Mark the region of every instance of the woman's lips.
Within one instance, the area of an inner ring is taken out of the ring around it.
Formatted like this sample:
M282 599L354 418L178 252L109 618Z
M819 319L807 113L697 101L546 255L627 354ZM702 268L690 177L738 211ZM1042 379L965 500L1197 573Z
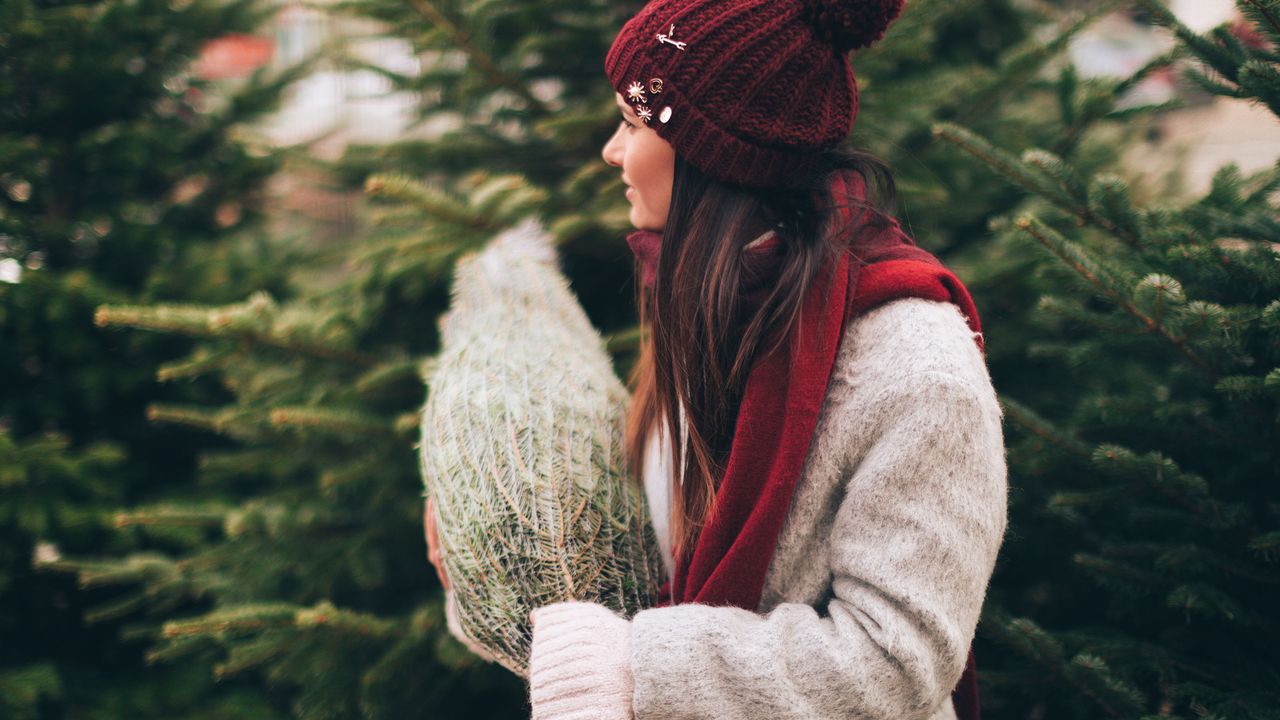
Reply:
M626 192L626 198L631 199L633 195L635 189L632 187L628 186Z

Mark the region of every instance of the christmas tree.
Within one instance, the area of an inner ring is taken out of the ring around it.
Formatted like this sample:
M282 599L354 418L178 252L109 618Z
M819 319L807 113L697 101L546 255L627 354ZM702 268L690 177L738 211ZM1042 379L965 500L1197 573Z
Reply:
M1027 345L1008 355L996 378L1008 420L1010 479L1017 492L1010 537L1012 546L988 604L983 630L1004 647L986 675L1001 716L1057 718L1133 717L1280 718L1280 650L1275 608L1280 607L1280 464L1277 460L1280 386L1280 163L1251 175L1230 164L1217 173L1208 192L1185 201L1150 196L1118 175L1088 171L1059 147L1012 148L989 134L942 123L935 133L1026 195L1022 203L994 223L1002 255L1025 257L1037 290ZM1241 23L1198 36L1156 0L1142 0L1137 6L1178 39L1176 52L1189 58L1186 79L1208 92L1259 104L1280 115L1280 2L1240 0Z
M177 426L156 427L144 415L147 405L163 397L216 403L223 395L211 382L163 386L155 377L182 371L165 363L193 345L183 337L124 335L94 327L93 310L103 302L229 301L257 288L281 289L283 278L254 232L264 183L279 166L274 150L252 147L236 137L237 129L270 108L294 73L271 79L259 75L228 95L190 70L205 41L257 28L265 11L253 3L200 0L131 3L113 0L53 3L0 0L0 539L0 718L202 716L191 709L203 705L208 713L268 712L261 696L232 687L214 688L204 664L173 664L156 672L143 662L144 641L129 623L147 599L118 587L124 577L145 577L149 553L166 553L200 543L202 534L189 528L146 537L116 529L113 514L162 488L167 496L191 490L197 453L214 446L209 437ZM62 555L129 555L126 565L101 573L42 573L36 567L56 567Z
M620 375L631 366L636 340L632 257L622 241L629 229L621 179L599 154L618 117L601 63L614 33L641 3L552 0L535 4L413 1L345 3L341 9L377 19L413 44L425 70L415 75L368 66L421 96L420 120L446 129L424 139L352 149L334 171L367 193L362 232L344 248L341 273L297 273L291 298L261 292L227 305L112 304L99 308L98 322L200 339L190 358L176 362L185 376L216 380L230 397L226 403L164 402L149 408L157 423L207 430L228 442L202 458L202 497L189 493L133 505L120 520L146 534L195 527L208 532L203 541L163 554L70 558L58 567L112 577L168 617L156 626L158 659L208 659L218 678L262 678L298 717L527 717L523 685L513 674L473 657L449 636L421 534L421 485L413 449L427 371L439 347L436 320L447 305L450 272L456 259L531 214L542 220L556 238L565 270L593 323L607 334ZM1053 5L971 0L913 1L882 43L853 57L864 105L851 143L881 155L896 169L904 218L917 238L960 270L984 309L993 372L1016 379L1035 323L1030 308L1039 293L1028 260L989 240L989 222L1021 207L1026 190L1002 183L933 132L939 122L957 122L1007 148L1048 147L1089 175L1109 166L1143 108L1118 109L1114 101L1138 80L1085 82L1060 60L1067 44L1114 2L1098 2L1067 14ZM1018 709L1016 687L995 684L993 706ZM1025 576L1007 572L1012 594ZM978 656L991 653L983 631Z

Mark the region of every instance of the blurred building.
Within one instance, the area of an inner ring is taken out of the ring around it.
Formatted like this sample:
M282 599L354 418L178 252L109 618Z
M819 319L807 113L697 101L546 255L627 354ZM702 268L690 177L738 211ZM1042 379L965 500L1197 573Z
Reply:
M1271 166L1280 155L1280 127L1270 112L1241 101L1209 95L1184 81L1179 67L1159 69L1124 98L1123 105L1139 105L1179 100L1183 107L1158 118L1150 141L1133 148L1126 157L1126 162L1133 171L1157 179L1176 171L1182 174L1179 192L1197 195L1207 190L1214 172L1231 161L1247 172ZM1126 77L1175 45L1168 30L1145 23L1141 13L1117 12L1099 21L1071 45L1070 58L1084 77ZM1173 0L1169 5L1186 25L1202 33L1224 24L1232 24L1232 29L1244 42L1251 42L1250 30L1242 20L1232 0Z
M276 145L312 144L315 152L332 158L350 142L385 142L404 136L412 123L417 100L413 93L392 92L391 81L372 67L412 77L422 69L407 40L386 36L384 28L372 20L341 15L326 9L337 0L280 0L274 18L256 35L235 35L208 42L191 72L204 79L225 81L230 87L262 68L277 72L300 62L329 47L344 46L345 52L371 69L345 69L330 59L321 60L312 73L289 88L280 110L257 128Z

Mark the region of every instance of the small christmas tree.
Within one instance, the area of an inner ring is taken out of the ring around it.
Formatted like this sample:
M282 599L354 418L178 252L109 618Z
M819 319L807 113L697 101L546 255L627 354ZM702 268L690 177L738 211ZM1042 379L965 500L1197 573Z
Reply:
M428 378L428 396L422 419L421 463L426 494L434 503L450 588L446 601L453 634L480 654L527 678L531 634L530 611L545 605L570 600L598 602L628 617L657 603L664 573L643 490L626 473L623 443L627 394L601 342L560 272L547 232L531 220L496 237L481 252L458 260L449 311L440 319L442 346Z

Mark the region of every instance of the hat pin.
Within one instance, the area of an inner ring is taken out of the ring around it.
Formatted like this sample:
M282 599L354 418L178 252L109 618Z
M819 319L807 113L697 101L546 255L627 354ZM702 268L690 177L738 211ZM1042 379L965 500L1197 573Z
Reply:
M674 34L675 26L673 23L667 33L657 33L656 38L660 44L669 44L682 51L686 48L687 42L677 41L672 37Z

